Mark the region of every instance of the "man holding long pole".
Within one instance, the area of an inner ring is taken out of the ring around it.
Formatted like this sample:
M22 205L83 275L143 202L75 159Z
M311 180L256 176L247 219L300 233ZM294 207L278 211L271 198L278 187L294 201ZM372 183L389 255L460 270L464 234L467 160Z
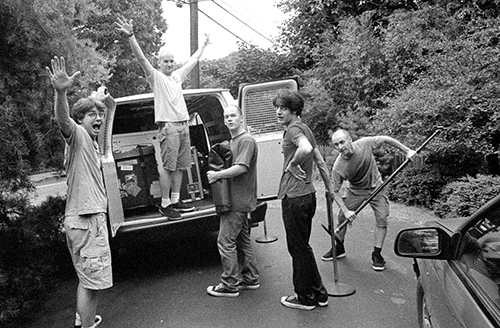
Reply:
M390 145L406 153L407 159L412 157L417 153L395 139L387 136L364 137L354 142L347 131L339 129L332 136L332 142L335 148L340 154L335 161L332 171L334 198L340 208L338 216L339 225L347 220L352 221L357 217L355 211L373 192L383 182L372 151L386 144ZM374 249L372 253L372 268L376 271L383 271L385 267L385 261L381 254L382 247L387 233L387 220L389 213L389 206L388 199L383 189L369 202L375 214L376 223L374 234ZM336 250L337 259L347 255L343 244L347 230L346 226L339 231L340 242L337 241ZM331 248L326 254L322 256L322 260L327 261L333 260L333 251ZM343 181L347 182L344 195L339 194Z

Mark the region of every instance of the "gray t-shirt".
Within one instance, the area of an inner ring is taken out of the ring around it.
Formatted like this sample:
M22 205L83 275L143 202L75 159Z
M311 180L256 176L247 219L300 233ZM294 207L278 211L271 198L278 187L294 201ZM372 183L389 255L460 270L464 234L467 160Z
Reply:
M105 213L107 210L107 200L101 167L101 159L97 142L93 140L85 129L81 126L72 121L74 126L69 137L65 139L67 145L66 158L67 182L68 188L67 192L66 215L81 215L97 213Z
M286 196L290 198L302 196L316 192L312 179L314 159L314 154L312 153L308 155L300 166L306 173L306 180L300 180L296 178L289 172L285 172L288 165L298 148L300 138L306 137L313 148L316 148L316 142L313 134L309 127L299 120L288 127L284 134L282 147L284 157L283 170L283 174L281 178L278 194L278 199L282 199Z
M348 160L339 155L334 164L332 172L333 184L333 188L335 192L339 191L343 181L347 181L347 188L355 193L371 189L376 188L378 184L382 182L381 176L375 158L372 151L377 148L377 137L364 137L352 143L353 147L353 154Z
M248 168L247 172L230 179L231 197L232 204L231 211L247 212L251 212L255 210L257 201L257 168L258 147L255 138L247 132L244 132L231 140L230 144L233 161L232 165L243 165Z

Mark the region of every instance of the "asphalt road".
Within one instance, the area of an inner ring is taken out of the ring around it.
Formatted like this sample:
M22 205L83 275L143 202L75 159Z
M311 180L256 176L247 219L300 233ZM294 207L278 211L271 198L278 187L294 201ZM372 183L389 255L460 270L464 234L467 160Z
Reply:
M182 328L269 327L306 328L319 327L368 328L391 327L417 327L415 291L416 282L412 268L412 260L396 257L393 251L393 241L398 230L415 224L399 221L391 216L389 231L383 253L387 263L385 272L375 272L371 267L370 255L373 247L373 218L370 208L362 211L348 233L346 243L347 258L338 260L338 282L355 288L356 292L349 296L329 298L329 306L308 311L290 309L280 305L280 297L293 293L291 265L291 258L287 252L279 202L271 201L266 219L268 235L279 239L272 243L254 243L260 271L261 288L254 291L243 291L238 298L215 298L206 293L207 286L219 283L221 269L215 235L205 233L196 238L187 240L153 242L148 240L122 250L119 258L114 263L114 287L101 293L98 311L103 317L102 328L138 328L175 327ZM19 328L64 328L73 327L76 284L76 276L72 275L56 285L40 311L33 315L33 319ZM326 287L334 283L333 262L322 262L320 256L330 248L330 238L321 227L321 223L326 223L326 213L324 197L319 193L318 208L315 218L311 242ZM264 236L262 225L252 230L253 239Z

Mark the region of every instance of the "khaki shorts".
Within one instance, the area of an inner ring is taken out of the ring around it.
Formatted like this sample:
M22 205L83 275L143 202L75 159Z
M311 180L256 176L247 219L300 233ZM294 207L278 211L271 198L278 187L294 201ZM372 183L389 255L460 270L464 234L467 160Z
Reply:
M64 222L64 226L66 233L67 244L80 282L84 288L94 290L100 290L110 288L113 284L112 279L111 256L106 219L106 215L103 213L92 214L79 216L66 216Z
M189 131L189 127L187 122L165 122L160 125L159 138L163 168L170 171L183 170L190 168L191 164L191 157L190 153L191 149Z
M389 209L389 203L388 198L386 194L386 190L384 189L377 194L369 203L374 213L376 222L376 226L382 228L387 227L388 223ZM349 189L346 189L343 198L344 202L346 206L349 210L353 211L357 210L362 203L368 198L369 198L374 189L368 190L361 190L353 191ZM346 220L344 214L340 209L339 214L339 224Z

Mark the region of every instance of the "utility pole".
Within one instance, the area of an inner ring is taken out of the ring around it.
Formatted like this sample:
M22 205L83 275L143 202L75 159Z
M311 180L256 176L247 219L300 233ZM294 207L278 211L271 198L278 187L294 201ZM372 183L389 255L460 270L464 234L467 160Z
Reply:
M198 0L190 0L190 40L191 56L197 51L198 47ZM200 83L199 68L199 63L197 63L191 72L191 88L199 88Z

